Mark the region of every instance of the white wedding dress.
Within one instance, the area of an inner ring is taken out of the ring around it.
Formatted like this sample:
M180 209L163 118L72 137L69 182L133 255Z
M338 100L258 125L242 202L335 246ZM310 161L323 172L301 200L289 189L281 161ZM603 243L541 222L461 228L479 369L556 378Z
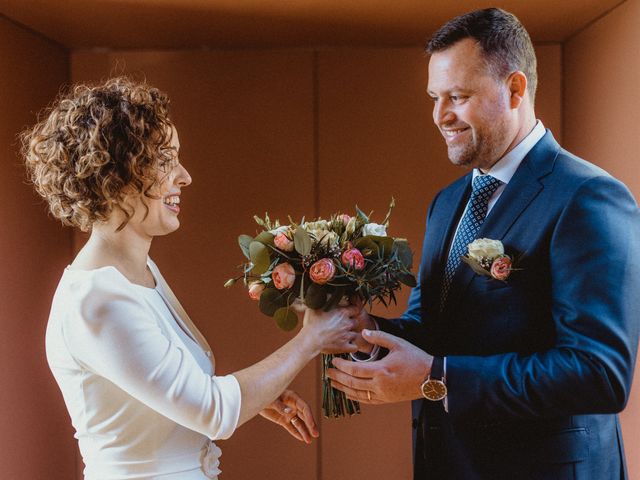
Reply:
M46 350L48 362L62 393L74 427L85 466L85 480L122 480L126 479L197 480L218 478L220 450L211 440L228 438L237 426L241 400L239 384L234 376L214 376L214 357L206 341L183 310L153 262L149 259L149 266L156 280L156 288L147 288L131 283L113 266L89 271L65 269L54 297L46 335Z

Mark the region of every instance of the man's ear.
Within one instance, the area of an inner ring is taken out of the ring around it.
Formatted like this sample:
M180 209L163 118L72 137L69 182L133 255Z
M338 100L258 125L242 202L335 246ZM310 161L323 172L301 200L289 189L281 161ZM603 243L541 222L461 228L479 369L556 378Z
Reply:
M525 74L521 71L518 71L511 73L507 80L507 86L509 90L510 94L510 105L512 109L518 108L522 103L526 94L528 81Z

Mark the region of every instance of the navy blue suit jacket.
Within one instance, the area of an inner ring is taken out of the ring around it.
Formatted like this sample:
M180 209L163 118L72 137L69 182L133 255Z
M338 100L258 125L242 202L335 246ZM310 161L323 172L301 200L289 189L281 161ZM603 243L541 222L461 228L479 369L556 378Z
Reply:
M470 195L471 173L439 192L430 206L419 272L419 285L412 290L407 311L398 319L382 322L382 329L406 339L431 354L447 356L448 413L438 404L421 399L414 402L414 440L418 431L424 444L414 450L415 478L478 479L626 479L623 446L617 414L628 400L637 351L640 317L640 216L635 200L624 185L599 168L563 150L548 131L525 158L481 227L478 237L502 240L507 254L520 260L506 283L477 275L463 263L456 272L443 312L439 311L439 298L444 267L455 228Z

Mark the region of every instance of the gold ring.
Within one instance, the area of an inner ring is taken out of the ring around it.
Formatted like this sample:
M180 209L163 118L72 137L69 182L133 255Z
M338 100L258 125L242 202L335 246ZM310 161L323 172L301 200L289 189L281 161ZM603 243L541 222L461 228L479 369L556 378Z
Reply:
M367 395L368 401L371 401L371 392L367 390Z

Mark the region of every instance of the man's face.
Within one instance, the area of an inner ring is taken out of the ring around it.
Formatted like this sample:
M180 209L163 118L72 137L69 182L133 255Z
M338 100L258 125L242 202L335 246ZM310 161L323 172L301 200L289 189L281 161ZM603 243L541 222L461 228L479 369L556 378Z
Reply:
M433 120L445 139L448 149L448 155L452 163L459 166L468 166L487 170L505 154L517 133L518 118L510 106L510 91L506 80L497 80L489 70L483 58L481 48L474 40L468 38L460 41L448 48L432 55L429 64L428 93L434 101Z

